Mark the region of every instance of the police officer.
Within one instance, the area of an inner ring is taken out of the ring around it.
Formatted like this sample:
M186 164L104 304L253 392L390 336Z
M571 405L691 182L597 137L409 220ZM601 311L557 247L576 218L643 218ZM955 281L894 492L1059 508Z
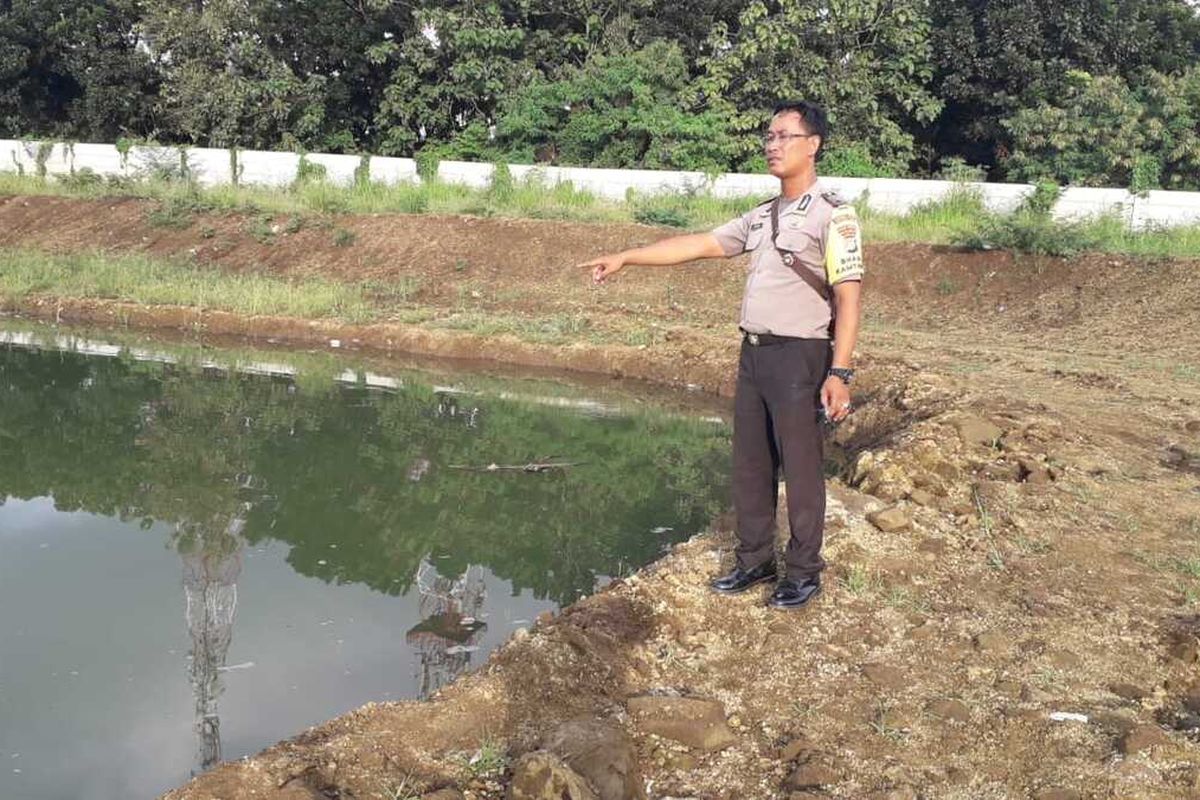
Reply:
M710 583L716 592L734 594L777 577L774 548L779 472L786 481L790 536L785 555L785 571L767 602L777 608L801 608L819 593L825 504L821 417L838 423L850 413L851 360L858 333L863 266L860 231L855 211L820 184L815 168L829 131L824 110L811 102L799 101L778 104L762 141L769 173L780 180L779 196L710 232L672 237L647 246L604 256L585 264L598 284L630 264L663 265L750 253L750 263L740 314L742 341L735 397L733 457L733 490L738 542L733 570Z

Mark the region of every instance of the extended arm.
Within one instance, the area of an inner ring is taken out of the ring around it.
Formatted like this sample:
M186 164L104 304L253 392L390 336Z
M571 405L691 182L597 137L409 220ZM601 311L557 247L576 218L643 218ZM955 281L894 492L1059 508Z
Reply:
M592 268L594 281L600 283L626 266L632 264L666 266L699 259L725 257L724 252L716 236L711 233L698 233L670 237L646 246L609 254L579 265L583 267Z

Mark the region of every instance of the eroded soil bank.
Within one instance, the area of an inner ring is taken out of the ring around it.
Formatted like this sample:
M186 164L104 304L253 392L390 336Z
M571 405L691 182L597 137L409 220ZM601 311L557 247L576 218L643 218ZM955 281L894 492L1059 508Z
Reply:
M173 800L254 797L406 798L445 789L475 798L503 797L511 788L514 764L564 720L606 720L627 734L650 797L711 798L1180 798L1200 796L1200 353L1199 264L1132 262L1102 255L1062 261L960 253L915 244L869 247L868 317L861 348L860 410L834 434L845 463L832 481L825 594L802 613L770 612L758 590L730 600L707 592L707 577L728 564L732 538L727 519L646 570L520 633L487 664L430 702L372 705L313 729L246 761L225 765L167 796ZM237 214L199 218L182 230L151 227L144 202L0 198L0 246L69 251L97 246L191 257L199 266L408 284L405 302L423 313L367 326L232 316L174 308L135 308L104 299L25 298L19 310L47 317L253 336L300 344L345 343L546 365L684 383L729 393L737 343L732 331L742 275L736 263L630 270L613 285L594 289L573 265L598 252L649 240L662 232L650 228L431 217L337 218L356 235L352 247L336 247L317 224L258 242ZM513 318L569 317L589 341L534 341L518 333L497 337L437 325L464 312ZM702 698L720 702L720 713L684 727L706 735L671 734L670 718L691 712L669 698ZM655 717L632 697L668 697Z

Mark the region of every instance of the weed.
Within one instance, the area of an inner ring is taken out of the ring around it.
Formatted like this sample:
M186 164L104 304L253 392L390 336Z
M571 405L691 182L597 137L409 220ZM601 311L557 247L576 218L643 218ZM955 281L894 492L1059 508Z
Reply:
M289 217L284 226L284 231L291 235L298 234L304 225L304 220L303 216L297 214Z
M989 568L998 571L1003 571L1006 565L1003 555L995 545L989 547L986 561Z
M74 191L78 191L85 194L103 185L104 178L88 167L84 167L77 171L73 171L68 174L57 176L58 183Z
M216 236L216 229L209 225L203 225L198 232L202 239L210 239Z
M1060 687L1062 678L1061 673L1056 669L1052 667L1045 667L1036 672L1033 677L1034 681L1043 688L1047 689Z
M460 273L466 271L468 267L468 263L465 259L461 258L456 258L454 265L454 271Z
M332 241L334 246L339 247L348 247L356 241L356 233L344 228L339 228L335 230Z
M924 596L915 595L904 587L892 587L884 599L886 604L895 609L927 616L931 613L931 607L928 600Z
M352 186L338 186L326 180L306 180L286 190L241 184L241 163L236 166L240 179L229 185L198 187L190 179L195 171L176 150L162 147L139 150L136 176L108 176L102 184L93 184L87 176L77 181L48 181L24 173L19 161L0 174L0 194L95 196L98 192L165 200L182 192L194 194L214 209L252 213L290 214L307 211L322 213L476 213L481 215L602 222L637 221L686 229L707 229L749 211L759 198L720 198L698 189L670 195L640 196L632 192L625 201L610 201L565 182L550 184L538 172L500 187L474 188L436 181L437 155L427 149L417 155L421 182L375 183L364 170ZM1120 219L1107 217L1075 223L1063 223L1039 216L1033 205L1007 216L988 213L977 193L960 186L941 200L922 205L903 215L876 212L863 197L856 202L866 238L875 241L920 241L938 244L957 243L980 247L1008 247L1036 252L1076 251L1082 248L1150 257L1200 257L1200 225L1132 230ZM121 163L127 164L133 142L125 140ZM1184 366L1184 377L1194 380L1199 373ZM31 161L37 146L29 145Z
M1184 559L1177 559L1175 562L1175 567L1178 571L1191 578L1200 578L1200 556L1194 556Z
M956 284L948 278L942 277L935 286L937 293L944 296L952 294L957 290Z
M421 287L421 279L414 277L404 277L397 280L384 281L380 280L364 281L360 285L366 294L376 301L385 304L408 303Z
M309 183L320 182L324 180L327 172L326 167L322 164L316 163L309 161L306 152L301 152L297 167L297 173L292 187L297 188Z
M655 339L655 331L652 329L640 327L629 331L624 335L624 344L634 347L647 347L654 343Z
M984 502L978 486L972 486L972 498L977 510L983 532L985 536L990 538L993 534L992 523L990 514Z
M0 272L0 294L19 298L36 294L69 297L117 299L147 305L169 304L195 308L212 308L250 315L276 314L300 317L335 317L351 321L362 321L378 316L360 287L316 279L288 281L260 276L225 274L177 260L153 259L138 255L119 256L101 253L58 255L18 250L4 252L4 270Z
M684 209L677 205L668 205L658 203L638 206L633 211L633 217L635 221L645 224L676 228L687 228L691 226L691 220Z
M879 580L878 575L862 564L855 563L850 565L848 572L843 576L839 580L843 588L852 595L859 596L864 595L878 586Z
M894 741L902 741L908 734L902 728L894 727L889 717L893 704L881 698L877 700L874 717L869 723L872 729L879 735Z
M257 214L247 219L244 223L244 230L258 242L265 245L273 243L278 228L274 225L272 216L268 214Z
M151 226L178 229L185 229L192 226L194 215L212 210L210 204L197 193L185 192L187 193L170 195L156 205L147 215L147 221Z
M507 768L509 760L505 746L500 742L490 737L486 737L479 748L467 761L466 765L474 778L499 775Z
M1032 538L1021 535L1015 538L1015 543L1021 552L1030 555L1041 555L1053 550L1051 543L1047 540L1042 538Z
M422 793L418 788L410 772L403 778L399 784L392 786L385 786L383 790L385 800L420 800Z

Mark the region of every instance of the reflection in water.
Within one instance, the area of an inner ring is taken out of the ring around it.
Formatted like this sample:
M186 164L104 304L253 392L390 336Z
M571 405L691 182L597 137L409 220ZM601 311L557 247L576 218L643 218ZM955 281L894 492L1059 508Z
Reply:
M416 584L420 595L419 606L421 621L406 633L406 641L414 647L417 672L418 697L425 699L466 670L486 627L483 620L486 591L481 568L472 565L461 575L453 579L440 575L427 561L423 561L418 570Z
M237 580L241 572L244 541L240 535L245 520L237 516L215 541L199 537L207 545L182 551L187 626L192 643L190 656L189 675L195 702L195 729L199 742L198 767L201 772L221 761L220 721L216 704L222 692L221 678L232 638L237 602Z
M53 497L56 512L81 511L157 529L167 525L182 563L197 755L192 769L205 770L223 758L218 703L236 665L227 664L247 547L273 549L298 575L368 589L374 598L412 597L420 615L414 625L410 604L398 600L386 619L404 633L413 660L414 682L385 683L377 693L427 697L484 657L507 633L484 624L507 613L516 598L565 604L595 589L598 578L622 574L657 557L664 543L697 532L724 506L729 431L711 424L653 413L599 417L489 393L439 389L408 380L387 390L333 384L331 380L250 376L220 369L189 370L182 365L0 347L0 499ZM546 473L455 471L449 464L534 463L551 457L577 465ZM239 754L294 732L283 728L240 743ZM312 619L320 612L295 613L296 631ZM0 714L0 734L19 735ZM502 585L488 610L487 585ZM290 694L276 702L304 704L306 698ZM230 692L255 683L247 672ZM241 625L255 613L247 599ZM306 638L303 648L325 643Z

